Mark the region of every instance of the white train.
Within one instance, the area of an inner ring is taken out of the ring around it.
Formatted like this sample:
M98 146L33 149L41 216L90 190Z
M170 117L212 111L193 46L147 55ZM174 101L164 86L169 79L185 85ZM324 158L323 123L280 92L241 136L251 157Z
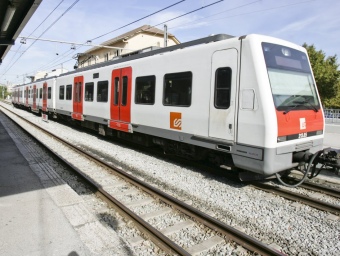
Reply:
M103 135L113 135L145 145L160 145L166 153L197 159L207 159L219 165L234 166L238 168L266 176L293 169L308 158L310 152L316 152L322 148L324 132L324 120L322 108L306 51L303 47L275 38L258 35L250 35L239 37L233 37L226 35L216 35L186 43L143 53L134 53L103 63L83 68L51 78L15 87L13 101L14 105L28 108L32 111L45 113L76 122L83 126L96 130Z

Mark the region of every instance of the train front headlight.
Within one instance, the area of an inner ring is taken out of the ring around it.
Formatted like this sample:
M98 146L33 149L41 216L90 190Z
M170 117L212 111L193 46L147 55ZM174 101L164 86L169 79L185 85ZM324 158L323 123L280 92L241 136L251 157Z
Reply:
M280 136L277 138L277 142L282 142L287 141L287 136Z

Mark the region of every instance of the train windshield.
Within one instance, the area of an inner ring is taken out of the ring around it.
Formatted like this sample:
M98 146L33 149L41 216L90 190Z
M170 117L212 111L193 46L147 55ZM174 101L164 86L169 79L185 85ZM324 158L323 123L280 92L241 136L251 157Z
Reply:
M272 92L275 106L277 110L288 112L292 110L313 109L316 113L320 108L320 106L313 78L308 59L305 53L285 46L268 43L262 43L262 47L265 59Z

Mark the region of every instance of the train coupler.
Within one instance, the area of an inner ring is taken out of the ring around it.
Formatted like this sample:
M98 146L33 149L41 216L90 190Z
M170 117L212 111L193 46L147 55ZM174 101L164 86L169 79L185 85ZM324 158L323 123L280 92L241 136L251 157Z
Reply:
M315 159L308 164L312 165L309 172L308 176L309 179L316 177L322 170L333 171L335 174L340 175L340 150L338 149L330 148L326 148L322 150L321 150L314 154L311 158Z

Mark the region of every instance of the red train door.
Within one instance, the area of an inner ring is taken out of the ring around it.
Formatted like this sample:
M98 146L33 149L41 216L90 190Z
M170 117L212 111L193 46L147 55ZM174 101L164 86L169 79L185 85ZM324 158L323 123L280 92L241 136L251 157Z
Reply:
M29 90L27 86L25 89L26 93L25 98L25 104L27 108L28 106L28 102Z
M32 111L36 111L35 112L37 111L36 98L37 92L36 85L34 85L33 88L33 102Z
M111 90L110 112L110 116L109 127L118 130L126 132L132 132L132 127L130 123L131 121L131 89L132 67L125 67L127 68L117 69L112 71Z
M83 76L79 76L74 78L73 91L73 109L72 118L78 120L82 121L84 120L83 113L83 83L84 79Z
M43 83L43 101L42 110L43 112L47 112L47 95L48 91L47 93L48 88L47 87L47 83L45 83L47 82Z

